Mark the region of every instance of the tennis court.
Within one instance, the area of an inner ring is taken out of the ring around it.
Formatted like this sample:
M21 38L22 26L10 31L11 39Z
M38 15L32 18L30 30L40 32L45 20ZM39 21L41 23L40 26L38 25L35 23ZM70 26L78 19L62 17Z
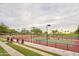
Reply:
M47 39L38 38L34 38L33 37L32 42L38 44L47 45L47 42L48 42L48 45L48 46L58 48L66 50L74 51L75 52L79 52L79 40L75 40L74 38L74 40L68 39L58 39L60 40L55 39L51 40L52 39L48 39L48 41L47 41Z
M41 37L42 36L32 35L32 38L31 35L17 35L19 36L15 36L13 37L17 39L18 38L20 40L24 39L25 41L37 44L43 45L57 48L71 51L78 52L79 52L79 40L77 39L71 39L69 38L70 39L66 38L68 39L62 38L57 39L59 38L57 37L51 37L50 39L50 36L48 40L47 41L46 37L43 36ZM48 44L49 45L47 45L47 44Z

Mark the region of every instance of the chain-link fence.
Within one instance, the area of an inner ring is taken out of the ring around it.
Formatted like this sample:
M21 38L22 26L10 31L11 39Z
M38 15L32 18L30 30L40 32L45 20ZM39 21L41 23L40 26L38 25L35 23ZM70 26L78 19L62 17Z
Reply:
M17 39L27 41L25 42L29 42L42 45L53 47L66 50L77 52L79 52L79 40L78 36L72 36L72 34L62 35L49 35L47 39L46 35L39 35L31 34L29 35L13 35L12 38L16 40ZM1 35L0 37L4 38L8 37L8 35ZM76 34L74 35L79 35L77 34ZM69 35L70 35L70 36L69 37ZM19 40L17 40L17 41L18 41Z

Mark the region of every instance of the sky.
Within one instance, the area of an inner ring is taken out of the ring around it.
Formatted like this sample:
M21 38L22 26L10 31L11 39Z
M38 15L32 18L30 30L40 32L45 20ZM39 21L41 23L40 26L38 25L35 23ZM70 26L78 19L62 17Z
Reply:
M77 26L79 23L79 4L75 3L0 3L0 22L2 22L11 28L19 29L23 28L30 29L32 27L38 27L44 30L46 30L46 25L48 24L52 25L48 28L50 29L48 30L57 29L61 31L65 30L74 31L77 27Z

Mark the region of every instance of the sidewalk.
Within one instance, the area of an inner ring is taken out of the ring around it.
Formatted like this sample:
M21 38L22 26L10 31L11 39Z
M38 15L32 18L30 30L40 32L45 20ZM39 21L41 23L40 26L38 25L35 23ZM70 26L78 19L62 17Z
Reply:
M7 45L6 46L6 42L0 42L0 46L8 52L8 54L10 54L12 56L25 56L14 49Z
M54 56L50 54L42 51L40 51L36 49L25 46L21 44L15 43L17 45L23 47L27 49L35 52L40 54L44 56Z
M64 56L79 56L79 53L66 50L58 49L59 48L50 47L42 45L32 43L28 42L23 43L25 44L36 48L42 49L40 50L43 50L54 53Z

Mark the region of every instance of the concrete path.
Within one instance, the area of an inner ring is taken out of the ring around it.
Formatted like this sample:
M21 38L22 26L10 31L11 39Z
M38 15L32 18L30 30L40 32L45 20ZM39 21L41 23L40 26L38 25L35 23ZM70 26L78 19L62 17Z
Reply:
M79 53L66 50L58 49L59 48L50 47L42 45L32 43L28 42L23 43L25 44L36 48L38 48L42 50L54 53L56 53L63 56L79 56Z
M3 42L0 42L0 46L4 49L6 49L4 50L8 52L8 54L10 54L12 56L25 56L11 47L5 44L7 43Z
M50 54L39 50L32 48L22 45L23 44L13 43L19 46L23 47L27 49L35 52L44 56L54 56Z

